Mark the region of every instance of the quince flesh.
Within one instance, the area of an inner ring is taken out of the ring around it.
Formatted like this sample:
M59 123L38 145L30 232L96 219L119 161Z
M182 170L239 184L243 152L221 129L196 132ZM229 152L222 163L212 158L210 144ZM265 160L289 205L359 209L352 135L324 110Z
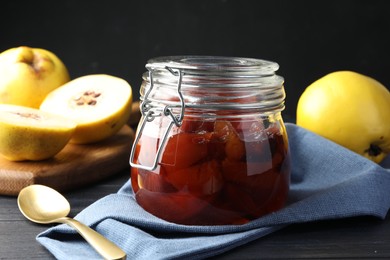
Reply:
M337 143L373 161L378 163L383 160L390 151L390 93L388 89L379 82L374 79L358 73L350 71L338 71L329 74L319 79L306 88L306 89L299 99L297 109L297 124Z
M13 161L33 160L34 161L47 159L54 156L63 149L70 139L72 134L76 127L75 123L65 118L50 114L40 110L31 108L14 105L0 104L0 153L7 159Z
M40 106L41 110L60 115L69 118L77 123L77 127L70 141L71 143L84 144L97 142L105 139L115 134L125 125L129 118L131 112L132 98L132 90L130 85L124 80L120 78L103 74L96 74L79 77L50 92Z
M0 104L11 104L24 106L38 108L43 100L49 92L69 81L70 79L67 69L61 60L53 53L45 49L33 48L23 46L15 48L12 48L5 51L0 54Z

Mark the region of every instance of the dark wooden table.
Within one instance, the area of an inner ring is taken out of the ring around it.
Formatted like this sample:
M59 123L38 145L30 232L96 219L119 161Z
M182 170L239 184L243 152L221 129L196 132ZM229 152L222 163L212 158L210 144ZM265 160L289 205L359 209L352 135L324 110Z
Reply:
M287 259L365 259L369 258L390 259L390 215L384 220L368 217L363 217L306 224L293 225L255 241L232 250L212 259ZM36 235L49 227L32 223L22 216L18 209L15 197L0 196L0 259L53 259L52 255L35 240ZM63 193L69 199L72 209L70 215L73 216L98 199L115 192L124 184L129 177L129 171L127 170L107 180L97 183L85 188Z

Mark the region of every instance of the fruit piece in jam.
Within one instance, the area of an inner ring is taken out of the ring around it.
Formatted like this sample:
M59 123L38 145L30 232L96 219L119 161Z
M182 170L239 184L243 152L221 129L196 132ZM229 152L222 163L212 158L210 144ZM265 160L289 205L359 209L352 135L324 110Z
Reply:
M277 120L265 126L262 120L257 118L236 120L230 119L204 120L185 117L182 126L173 130L168 138L157 168L153 171L132 168L131 179L137 202L147 211L165 220L181 224L196 225L242 224L266 214L280 209L286 201L289 188L289 157L285 129ZM134 160L138 163L150 165L156 154L157 146L160 141L159 137L151 136L144 133L138 142Z

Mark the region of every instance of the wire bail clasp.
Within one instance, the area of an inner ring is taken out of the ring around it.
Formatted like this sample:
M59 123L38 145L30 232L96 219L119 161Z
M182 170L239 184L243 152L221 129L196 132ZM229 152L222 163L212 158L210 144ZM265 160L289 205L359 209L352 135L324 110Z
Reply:
M181 91L183 75L183 73L180 69L176 69L166 66L165 69L169 71L173 75L178 77L177 89L177 93L179 97L180 102L179 106L166 105L161 113L156 112L152 104L151 105L152 101L148 99L149 96L154 86L153 73L154 69L149 69L149 73L150 87L146 93L143 100L140 105L140 109L143 116L140 122L139 128L132 146L129 163L133 167L145 170L152 171L156 169L159 161L161 157L163 148L167 142L168 134L171 130L174 124L175 126L180 127L184 118L185 106L184 98ZM171 120L164 133L159 143L156 153L156 155L153 161L153 165L149 166L139 164L134 162L134 158L136 149L143 131L147 122L152 122L155 118L160 116L168 116ZM180 107L180 112L177 116L173 112L174 107Z

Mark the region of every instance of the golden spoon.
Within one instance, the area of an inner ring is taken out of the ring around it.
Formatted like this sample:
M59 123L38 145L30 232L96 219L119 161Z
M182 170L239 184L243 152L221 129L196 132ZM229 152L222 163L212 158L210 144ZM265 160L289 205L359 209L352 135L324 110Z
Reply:
M28 186L21 190L18 196L17 201L20 210L26 218L34 222L42 224L55 223L64 223L76 229L99 254L106 259L125 259L127 254L113 243L89 227L71 218L67 217L70 211L70 204L62 195L52 188L42 185L34 185Z

